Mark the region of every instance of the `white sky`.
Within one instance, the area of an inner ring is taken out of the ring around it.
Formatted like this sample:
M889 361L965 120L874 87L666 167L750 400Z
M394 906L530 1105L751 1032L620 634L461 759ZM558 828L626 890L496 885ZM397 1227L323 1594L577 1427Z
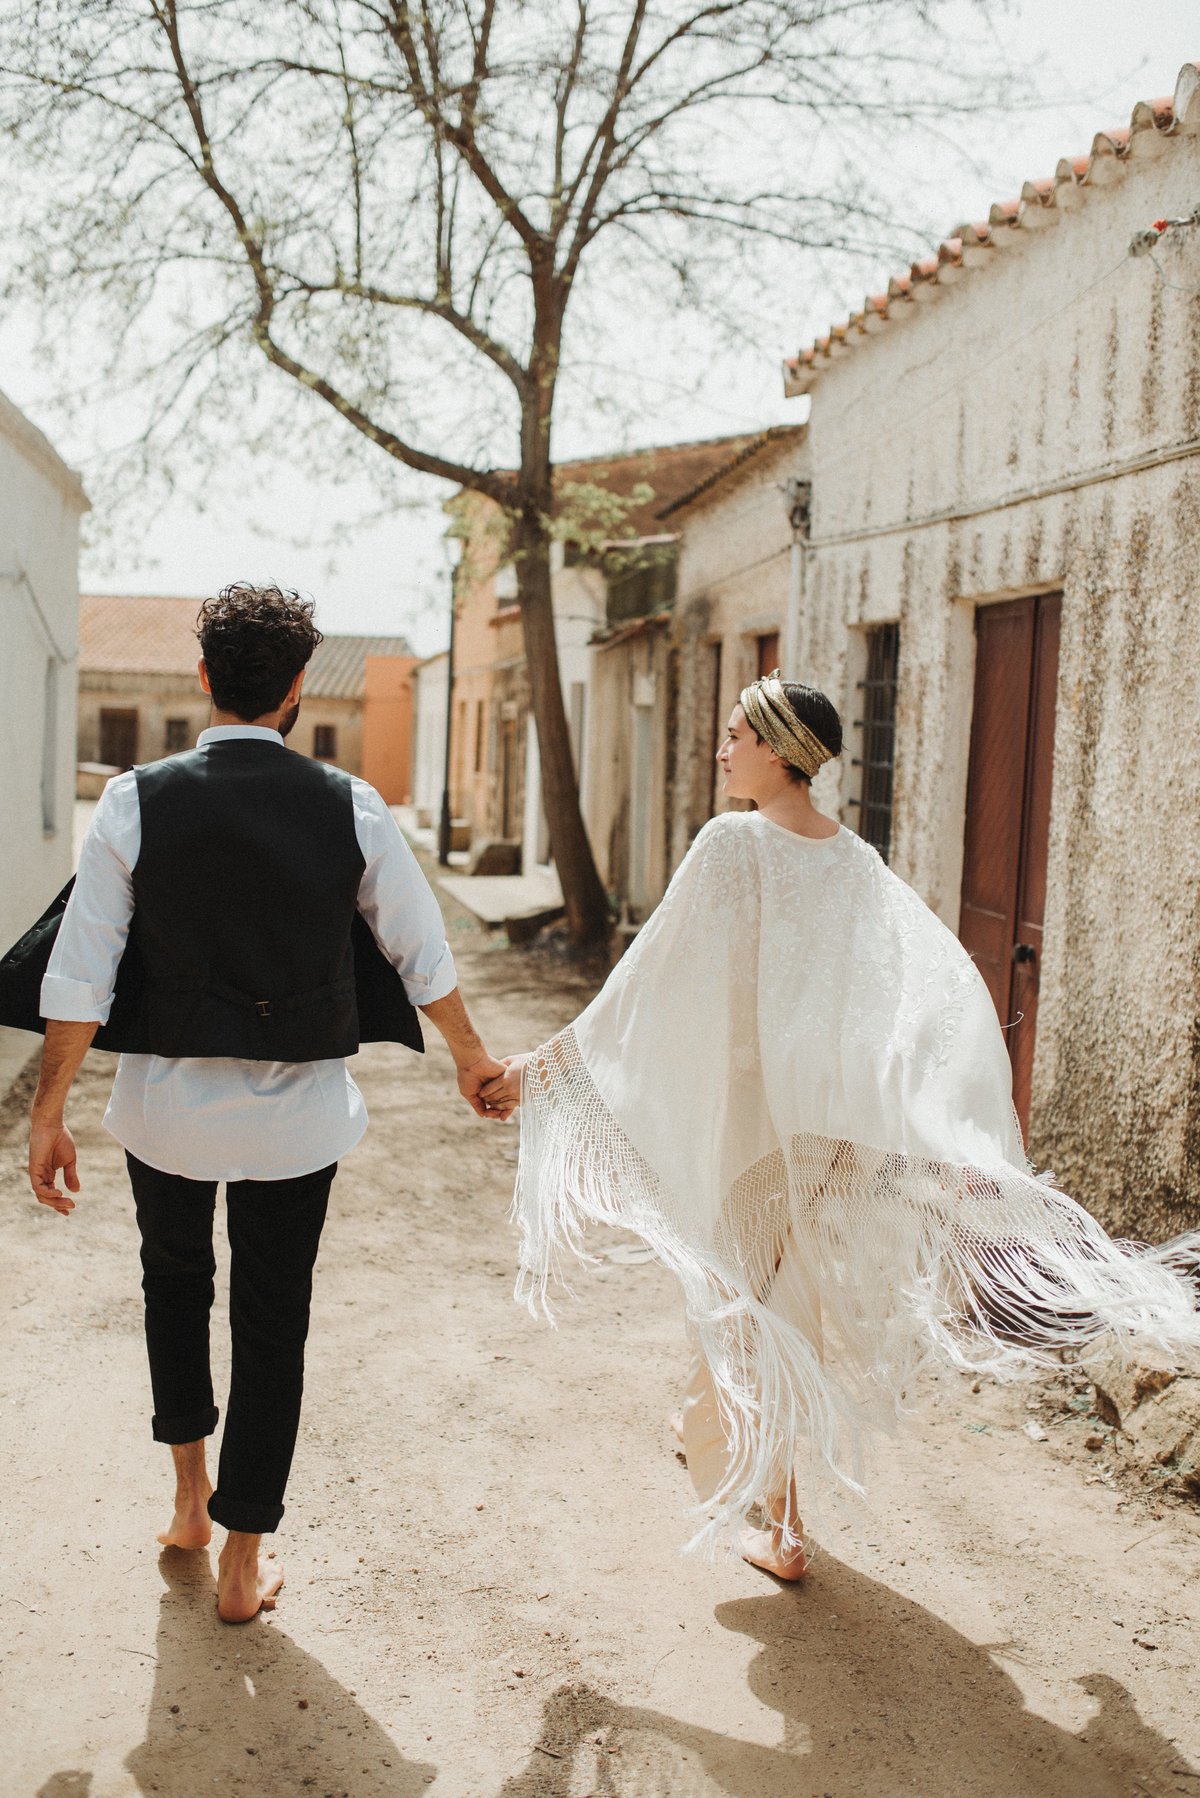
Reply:
M418 500L357 529L350 542L332 550L315 539L380 507L368 485L315 486L302 477L303 445L289 441L272 472L259 462L240 468L235 445L222 489L202 508L194 495L177 495L151 518L92 519L81 568L83 590L203 594L237 578L273 578L315 594L325 630L409 634L417 653L429 654L444 645L449 560L441 541L443 490L433 483L406 483L402 492ZM984 217L991 201L1016 195L1024 179L1052 174L1059 157L1083 152L1098 129L1127 122L1135 101L1171 93L1181 64L1200 57L1200 0L1013 0L993 17L1011 61L1033 68L1032 83L1049 103L971 133L941 155L922 150L920 214L932 220L930 244L965 217ZM574 416L560 431L555 448L560 457L594 454L639 444L710 436L801 417L800 403L782 400L778 363L894 272L883 267L831 283L817 276L805 296L779 294L777 343L763 356L704 355L704 325L691 326L686 353L670 359L671 379L650 377L642 415L629 420L618 443L611 425ZM0 387L37 422L51 380L28 356L29 332L13 319L0 321ZM81 414L74 445L70 426L51 428L56 448L76 465L92 432ZM897 193L897 204L912 217L911 195ZM688 371L705 371L699 387Z

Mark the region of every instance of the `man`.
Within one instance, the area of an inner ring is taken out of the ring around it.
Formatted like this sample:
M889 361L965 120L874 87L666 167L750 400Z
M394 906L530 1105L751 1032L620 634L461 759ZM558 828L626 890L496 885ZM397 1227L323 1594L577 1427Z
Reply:
M421 1046L411 1000L442 1033L457 1065L459 1090L480 1115L497 1117L479 1091L504 1068L483 1049L461 998L437 903L382 798L364 782L284 749L299 709L305 668L320 639L310 603L280 589L234 585L201 607L199 681L212 700L211 723L194 750L114 778L98 804L40 991L46 1038L32 1118L28 1171L37 1199L67 1217L79 1188L75 1147L63 1116L69 1088L99 1027L108 1029L115 992L125 1019L120 1060L104 1122L125 1149L139 1226L155 1438L172 1447L176 1486L174 1518L158 1540L185 1549L208 1544L213 1519L229 1531L219 1558L218 1609L223 1620L240 1623L273 1604L284 1572L260 1541L279 1524L300 1414L312 1273L336 1165L364 1134L367 1112L343 1059L358 1048L364 1006L386 1019L372 1033ZM208 1478L204 1441L217 1427L207 1342L214 1273L212 1230L216 1185L225 1181L230 1247L231 1386L215 1491Z

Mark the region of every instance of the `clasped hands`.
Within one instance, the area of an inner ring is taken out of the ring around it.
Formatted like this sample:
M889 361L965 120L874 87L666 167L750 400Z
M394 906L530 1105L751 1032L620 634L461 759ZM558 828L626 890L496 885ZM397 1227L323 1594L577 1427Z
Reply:
M478 1115L490 1121L506 1122L520 1103L521 1073L526 1057L522 1055L506 1057L499 1061L486 1054L468 1066L459 1068L457 1079L459 1091Z

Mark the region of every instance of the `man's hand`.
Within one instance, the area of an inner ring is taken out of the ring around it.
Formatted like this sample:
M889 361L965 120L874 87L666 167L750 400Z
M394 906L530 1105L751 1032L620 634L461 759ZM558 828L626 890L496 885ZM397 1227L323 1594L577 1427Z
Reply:
M49 1020L46 1025L38 1088L32 1105L28 1168L30 1182L38 1200L66 1217L74 1208L74 1202L59 1186L55 1177L61 1168L64 1186L73 1194L79 1191L75 1145L64 1121L65 1104L72 1083L99 1025L95 1022Z
M493 1103L483 1097L482 1088L503 1078L505 1071L505 1065L486 1053L469 1065L459 1067L457 1081L460 1092L478 1115L492 1121L503 1122L512 1114L513 1104Z
M74 1208L74 1201L59 1186L56 1179L57 1171L62 1169L62 1184L72 1193L79 1193L80 1185L76 1165L76 1148L71 1134L63 1122L35 1123L31 1127L28 1160L28 1171L32 1188L38 1200L66 1218Z

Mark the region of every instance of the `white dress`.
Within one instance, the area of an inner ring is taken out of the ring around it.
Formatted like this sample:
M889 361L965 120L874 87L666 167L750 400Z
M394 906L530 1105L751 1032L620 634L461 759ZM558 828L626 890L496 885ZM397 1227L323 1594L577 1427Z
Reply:
M697 1361L685 1410L689 1464L705 1509L697 1541L740 1526L754 1503L780 1487L804 1442L811 1470L856 1483L861 1427L897 1413L918 1369L931 1363L1005 1374L1045 1362L1052 1351L1107 1339L1170 1362L1200 1354L1200 1318L1188 1279L1153 1253L1115 1243L1077 1203L1028 1167L1012 1102L1009 1058L987 987L959 941L852 831L811 840L751 812L718 816L700 832L659 906L590 1007L526 1062L515 1212L522 1232L518 1294L537 1308L591 1219L636 1231L679 1276Z

